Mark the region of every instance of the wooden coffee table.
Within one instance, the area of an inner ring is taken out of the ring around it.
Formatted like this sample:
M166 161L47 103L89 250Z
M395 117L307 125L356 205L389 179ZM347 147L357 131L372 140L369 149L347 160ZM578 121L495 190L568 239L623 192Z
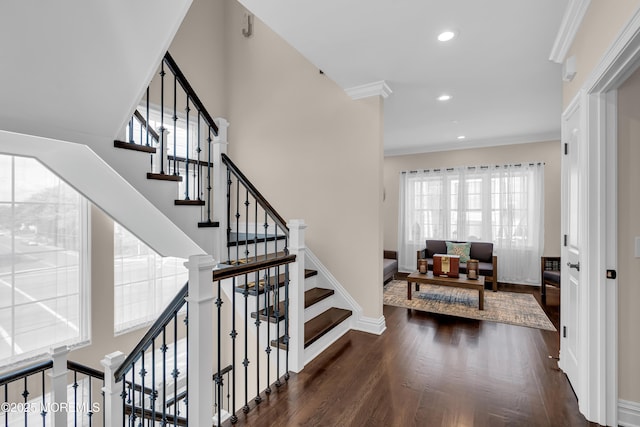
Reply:
M465 288L478 290L479 294L479 310L484 310L484 290L485 276L480 276L474 280L467 278L466 274L460 274L458 278L453 278L434 276L431 270L426 274L415 272L410 274L407 278L408 292L407 297L410 301L412 298L412 283L415 283L415 290L419 292L419 284L427 284Z

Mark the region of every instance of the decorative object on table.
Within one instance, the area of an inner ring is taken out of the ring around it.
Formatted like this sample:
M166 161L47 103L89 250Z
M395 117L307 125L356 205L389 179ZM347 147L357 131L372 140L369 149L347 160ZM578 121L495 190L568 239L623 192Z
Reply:
M419 273L424 274L428 273L427 272L428 266L428 261L425 259L419 259L418 262L418 269Z
M467 277L468 279L477 280L478 278L478 270L479 264L478 260L475 260L471 259L467 261L466 269L467 267Z
M459 274L460 256L456 255L440 254L434 254L433 259L433 269L434 275L447 277L454 278L458 278Z
M478 292L471 289L430 285L422 285L419 291L414 292L412 300L407 300L407 281L395 280L387 284L384 289L384 304L409 309L452 316L510 324L553 331L557 331L533 295L526 293L502 292L486 292L484 300L484 310L478 310Z
M452 242L450 243L470 243L470 258L479 261L478 274L485 277L485 289L493 289L494 293L498 289L497 284L498 269L497 256L493 255L493 243L489 242L480 242L476 241L468 242ZM416 253L416 270L417 268L417 259L427 259L429 266L429 270L433 270L433 255L447 253L446 240L440 240L426 239L425 243L425 247ZM459 267L459 273L466 273L466 263L461 263Z

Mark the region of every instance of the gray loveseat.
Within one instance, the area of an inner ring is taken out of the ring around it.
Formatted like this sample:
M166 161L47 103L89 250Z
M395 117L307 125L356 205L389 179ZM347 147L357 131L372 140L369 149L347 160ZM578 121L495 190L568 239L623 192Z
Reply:
M473 241L470 247L470 258L475 259L479 261L479 273L485 277L485 288L497 291L497 256L493 255L493 243L489 242L477 242ZM418 259L427 259L428 263L428 269L433 271L433 254L447 254L446 240L426 240L426 247L417 252L416 269L418 264ZM466 274L466 263L460 263L459 272ZM450 241L454 243L467 243L458 241Z
M393 251L383 250L383 284L385 284L393 279L398 271L397 251Z

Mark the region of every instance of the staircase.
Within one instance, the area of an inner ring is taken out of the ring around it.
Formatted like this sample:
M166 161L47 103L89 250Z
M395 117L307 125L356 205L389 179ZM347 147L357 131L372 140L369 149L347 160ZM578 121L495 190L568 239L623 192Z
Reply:
M225 359L230 361L232 395L245 395L243 404L217 402L216 420L222 421L228 417L235 422L235 410L252 410L248 392L249 387L256 393L252 401L257 405L262 400L260 379L266 369L266 387L262 392L270 394L272 384L279 387L289 376L289 353L301 350L298 356L293 356L294 370L298 370L351 327L352 311L347 301L336 294L329 281L323 279L317 269L304 269L302 289L296 277L290 276L289 263L296 259L293 270L304 267L308 255L303 243L291 244L288 224L266 200L258 190L226 154L226 121L212 119L171 56L167 53L158 74L160 81L149 86L163 88L168 69L173 76L173 95L146 93L123 135L115 141L112 149L120 153L107 155L111 159L136 156L135 163L146 167L131 169L131 160L125 160L127 177L180 227L217 260L222 260L214 272L212 302L218 317L218 328L226 315L231 318L231 340L225 344L220 338L226 334L218 329L218 374L213 375L222 396L222 373ZM129 372L135 372L135 360L139 360L150 347L152 338L166 328L166 324L155 328L121 366L115 374L117 378L126 379ZM236 376L248 377L251 363L256 365L258 382L254 387L247 384L238 386ZM160 99L159 129L153 130L150 106ZM251 361L247 358L251 340L255 340L257 351L268 342L263 354L256 354ZM299 307L290 305L290 293L302 291L304 302ZM132 394L145 379L134 373L128 381ZM179 115L176 101L181 97L186 100L183 117ZM177 304L184 303L186 296L194 293L185 289L185 293L176 299ZM202 350L189 344L190 353L202 356ZM295 333L302 323L303 333L299 345ZM237 351L245 353L242 363L237 363ZM175 95L176 87L181 87L185 95ZM231 305L230 312L222 312L226 302ZM189 324L195 321L190 307ZM165 111L166 98L169 98L168 115ZM185 140L179 141L177 135L186 134ZM178 384L179 374L175 374L173 384ZM189 288L195 285L191 273ZM143 416L144 402L138 409ZM206 396L198 392L199 400ZM181 392L176 388L174 398ZM179 372L175 365L171 372ZM178 307L173 306L174 317Z

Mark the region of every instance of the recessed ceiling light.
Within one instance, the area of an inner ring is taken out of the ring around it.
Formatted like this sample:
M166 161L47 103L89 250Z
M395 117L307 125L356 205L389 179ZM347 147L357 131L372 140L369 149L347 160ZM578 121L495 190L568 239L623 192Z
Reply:
M466 138L466 136L462 135L461 135L457 137L458 140L462 140Z
M452 97L453 96L446 94L444 94L436 98L440 101L447 101L451 99Z
M437 36L438 40L443 42L448 41L452 39L456 36L456 33L452 31L444 31Z

